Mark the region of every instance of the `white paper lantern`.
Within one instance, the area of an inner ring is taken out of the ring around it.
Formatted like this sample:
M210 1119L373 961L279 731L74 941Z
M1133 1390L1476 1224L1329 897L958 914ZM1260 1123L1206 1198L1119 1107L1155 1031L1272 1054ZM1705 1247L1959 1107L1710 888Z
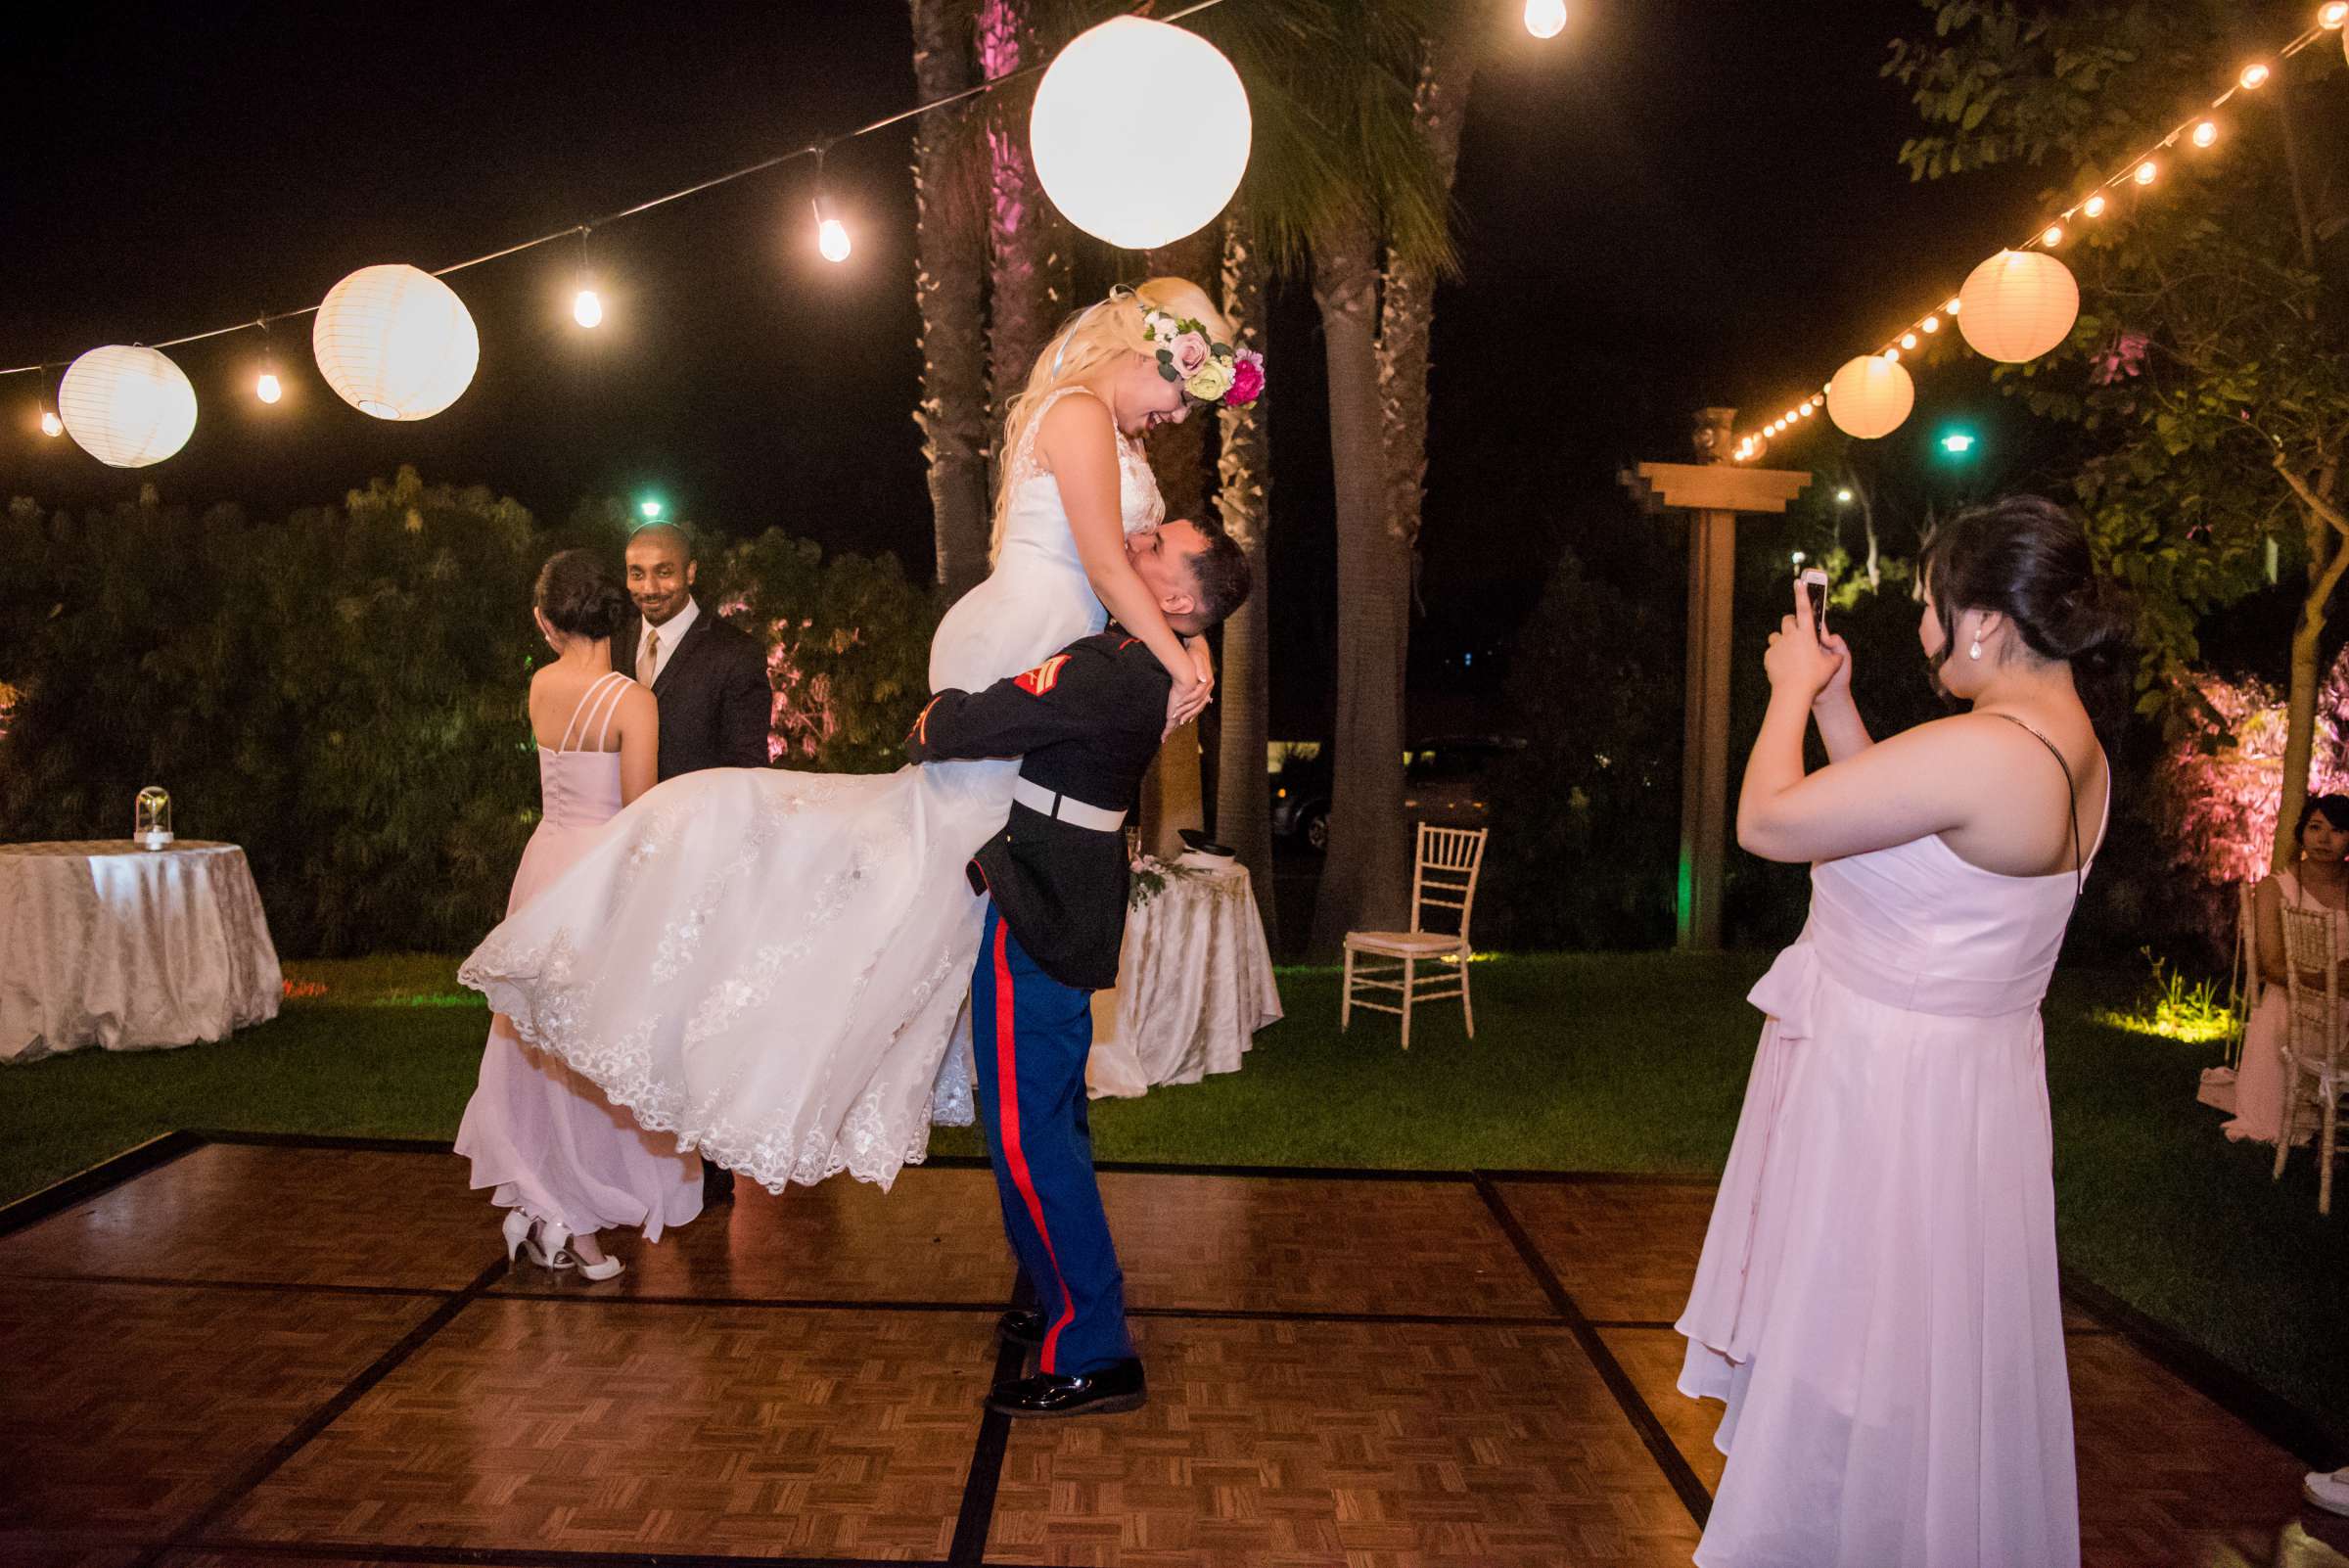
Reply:
M1880 355L1863 355L1847 361L1832 378L1825 396L1828 415L1838 428L1857 438L1873 439L1889 434L1904 422L1913 406L1914 389L1910 373L1899 364Z
M312 346L321 374L336 393L362 412L385 420L411 421L428 418L449 407L468 388L479 363L477 327L459 297L440 280L411 265L388 264L365 267L345 277L330 291L316 313Z
M1987 357L2005 362L2027 362L2056 347L2069 334L2079 314L2079 293L2074 277L2062 261L2042 252L2004 251L1977 266L1960 289L1959 328L1968 345Z
M1115 246L1133 250L1161 247L1194 232L1214 219L1231 199L1246 168L1251 143L1251 115L1246 92L1230 62L1204 37L1164 23L1124 15L1092 27L1066 46L1048 68L1037 89L1031 117L1031 145L1038 179L1058 209L1077 227Z
M105 464L119 468L145 467L170 457L184 446L197 424L197 394L185 374L162 352L142 346L109 346L86 351L67 370L58 390L58 411L66 431L79 446Z

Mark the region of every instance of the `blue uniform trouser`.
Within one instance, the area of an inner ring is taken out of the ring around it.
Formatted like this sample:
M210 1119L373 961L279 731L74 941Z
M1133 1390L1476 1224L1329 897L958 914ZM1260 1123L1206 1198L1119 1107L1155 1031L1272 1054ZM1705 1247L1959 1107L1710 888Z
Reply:
M990 899L973 982L972 1004L977 1095L1009 1238L1035 1288L1047 1326L1038 1365L1043 1372L1074 1376L1099 1370L1134 1354L1126 1326L1122 1278L1093 1168L1084 1074L1091 1041L1090 992L1056 981L1034 963Z

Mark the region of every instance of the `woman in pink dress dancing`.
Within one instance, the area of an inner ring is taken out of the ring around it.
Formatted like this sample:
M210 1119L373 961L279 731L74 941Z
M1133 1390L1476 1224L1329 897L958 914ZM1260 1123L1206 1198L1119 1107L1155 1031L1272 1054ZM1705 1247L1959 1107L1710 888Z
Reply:
M673 1139L646 1132L591 1084L558 1059L523 1044L505 1015L494 1015L477 1088L464 1114L454 1150L472 1161L471 1186L495 1188L491 1202L509 1211L502 1227L509 1258L526 1247L532 1261L600 1281L618 1275L624 1266L600 1248L595 1232L611 1226L640 1226L649 1242L697 1216L702 1202L699 1156L677 1152ZM629 607L614 576L589 551L570 549L549 559L535 583L533 616L556 660L532 675L529 709L540 763L543 815L525 851L509 899L509 916L561 875L607 821L656 783L658 715L653 693L613 670L609 640Z
M2096 575L2083 531L2052 503L2017 496L1954 517L1925 548L1920 637L1938 686L1969 711L1874 742L1850 698L1851 655L1840 638L1818 636L1802 588L1765 659L1773 695L1745 775L1736 820L1741 847L1770 859L1814 863L1807 928L1750 994L1768 1019L1681 1332L1688 1338L1681 1391L1727 1402L1716 1443L1729 1458L1695 1561L1714 1568L2069 1568L2079 1560L2073 1439L2056 1264L2050 1126L2039 1007L2108 811L2109 768L2074 680L2076 668L2110 663L2131 623L2118 587ZM1830 763L1806 774L1804 732L1816 720Z

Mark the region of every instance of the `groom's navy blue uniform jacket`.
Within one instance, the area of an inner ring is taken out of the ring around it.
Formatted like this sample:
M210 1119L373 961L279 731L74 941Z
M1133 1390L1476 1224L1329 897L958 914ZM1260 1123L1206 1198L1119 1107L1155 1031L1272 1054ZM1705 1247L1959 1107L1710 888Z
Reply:
M906 755L914 761L1020 757L1020 777L1057 795L1113 812L1130 811L1161 740L1173 679L1144 644L1114 629L1074 643L1036 669L975 693L951 690L938 692L906 739ZM1047 975L1075 989L1099 990L1115 985L1130 877L1124 833L1076 826L1015 802L1006 825L971 861L974 887L990 894L1023 947Z

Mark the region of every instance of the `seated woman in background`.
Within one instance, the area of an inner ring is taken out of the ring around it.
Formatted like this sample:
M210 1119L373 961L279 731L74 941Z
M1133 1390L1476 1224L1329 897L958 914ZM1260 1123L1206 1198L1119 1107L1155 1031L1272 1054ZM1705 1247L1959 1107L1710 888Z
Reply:
M2244 1045L2234 1084L2234 1116L2223 1129L2230 1139L2275 1143L2282 1124L2283 1071L2280 1056L2288 1030L2285 951L2281 912L2284 906L2342 913L2349 899L2349 796L2326 795L2308 799L2296 830L2300 853L2294 865L2264 880L2255 892L2256 970L2265 987L2245 1028ZM2335 962L2349 957L2349 920L2334 928ZM2304 976L2306 983L2322 987L2323 975Z

